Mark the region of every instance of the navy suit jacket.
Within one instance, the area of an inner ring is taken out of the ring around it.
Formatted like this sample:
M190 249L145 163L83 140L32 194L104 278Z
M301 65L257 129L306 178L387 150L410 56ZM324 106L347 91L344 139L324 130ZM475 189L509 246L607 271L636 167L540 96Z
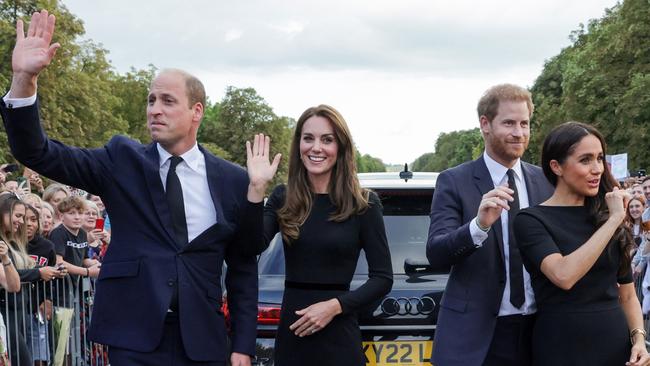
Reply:
M0 108L13 155L22 163L42 175L101 196L111 219L112 241L103 262L98 280L89 335L96 342L142 352L152 352L161 340L164 322L174 287L178 285L181 334L187 355L195 361L226 361L228 352L226 325L221 311L222 299L221 275L224 259L227 264L226 284L231 319L232 351L254 355L255 349L257 305L257 265L255 256L244 254L243 248L263 240L262 226L263 210L262 203L252 204L247 201L248 176L241 167L214 156L203 149L210 192L217 214L217 223L183 247L175 242L169 210L159 172L159 156L155 144L144 145L122 136L113 137L103 148L89 149L70 147L48 138L40 125L38 104L9 110L0 99Z
M501 219L493 224L486 240L481 248L475 248L470 234L469 223L477 214L482 195L495 188L483 157L463 164L443 172L438 176L432 202L430 225L426 253L430 264L437 270L451 270L440 308L435 337L435 347L432 359L437 366L455 365L462 366L482 365L491 342L506 281L506 268L504 262ZM541 203L552 194L553 188L538 167L522 162L522 169L530 206Z

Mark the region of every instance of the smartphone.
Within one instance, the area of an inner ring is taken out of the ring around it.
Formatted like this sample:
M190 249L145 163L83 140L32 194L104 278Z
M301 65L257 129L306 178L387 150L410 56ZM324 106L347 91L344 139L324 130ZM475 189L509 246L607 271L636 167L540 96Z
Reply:
M8 164L8 165L4 167L3 171L8 173L12 172L17 171L19 167L18 166L17 164Z
M104 229L104 225L105 221L103 218L97 218L96 221L95 225L95 229L103 230Z

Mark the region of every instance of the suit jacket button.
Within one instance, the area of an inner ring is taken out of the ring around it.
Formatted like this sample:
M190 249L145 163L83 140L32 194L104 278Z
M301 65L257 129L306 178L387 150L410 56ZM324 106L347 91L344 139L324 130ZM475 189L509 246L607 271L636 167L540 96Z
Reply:
M174 281L173 279L169 279L168 281L168 285L171 287L173 287L175 282Z

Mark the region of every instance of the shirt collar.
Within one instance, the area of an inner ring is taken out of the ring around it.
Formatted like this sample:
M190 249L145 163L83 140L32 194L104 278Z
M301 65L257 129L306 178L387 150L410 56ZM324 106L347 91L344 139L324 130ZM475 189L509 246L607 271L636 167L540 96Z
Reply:
M491 177L495 185L501 184L503 182L509 168L508 168L497 162L488 155L486 151L484 151L483 157ZM521 164L521 160L517 159L516 163L514 165L511 169L513 169L515 173L515 177L521 181L523 181L523 174Z
M202 154L196 142L193 147L189 150L180 156L190 169L198 172L200 161ZM169 159L172 155L163 148L157 143L156 145L159 155L159 162L161 168Z

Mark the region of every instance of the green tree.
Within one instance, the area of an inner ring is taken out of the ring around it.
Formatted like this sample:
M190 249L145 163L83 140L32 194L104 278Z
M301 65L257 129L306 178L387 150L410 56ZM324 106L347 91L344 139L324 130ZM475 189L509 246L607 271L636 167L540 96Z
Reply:
M118 117L126 122L127 128L122 133L143 143L150 141L150 138L146 123L146 115L147 97L150 84L157 70L153 65L149 65L149 69L145 70L137 70L133 68L127 73L123 75L117 75L114 79L111 86L112 92L119 100L114 112Z
M368 154L364 154L362 155L359 151L355 149L355 156L358 173L375 172L386 172L386 168L384 164L381 159L372 156Z
M246 163L246 154L245 141L250 141L255 133L263 133L270 136L272 140L272 146L271 157L278 153L284 154L273 184L285 182L288 168L287 160L292 133L295 123L291 118L277 116L263 98L252 88L236 88L231 86L227 88L226 94L220 104L209 107L209 118L204 121L203 131L200 132L200 136L203 141L213 143L227 152L233 161L245 167Z
M479 128L475 128L470 130L455 131L447 133L441 133L438 137L435 144L435 149L433 153L426 153L416 159L411 165L412 171L431 171L438 172L470 160L476 159L483 151L483 140Z
M65 143L88 147L101 145L113 135L127 130L127 122L118 114L114 113L120 104L120 99L113 92L113 83L116 77L106 57L107 51L91 41L79 41L79 37L84 34L83 23L57 1L15 1L3 2L0 8L0 38L2 42L0 48L0 83L4 90L8 89L11 77L11 54L15 40L15 23L17 19L22 19L27 23L32 12L36 9L47 8L57 17L57 27L53 40L62 44L53 62L39 77L39 103L43 125L50 136ZM6 138L0 138L0 152L5 160L12 160L7 144ZM3 128L0 135L5 135Z
M526 158L538 163L543 139L554 126L569 120L575 120L595 125L603 134L608 144L608 153L627 152L630 169L650 166L650 156L646 148L650 134L650 84L650 8L646 0L626 0L606 11L602 18L589 21L588 27L582 27L571 34L573 44L548 61L532 88L536 109L532 127L531 146Z

